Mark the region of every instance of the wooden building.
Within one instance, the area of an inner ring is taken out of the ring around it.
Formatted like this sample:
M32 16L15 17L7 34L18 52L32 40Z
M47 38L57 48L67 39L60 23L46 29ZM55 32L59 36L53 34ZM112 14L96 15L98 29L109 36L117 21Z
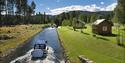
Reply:
M79 29L84 28L85 24L86 23L79 20L78 20L74 22L73 25L74 28Z
M108 35L112 34L112 29L113 23L112 22L105 19L99 19L95 21L92 26L92 32L96 34L107 35Z

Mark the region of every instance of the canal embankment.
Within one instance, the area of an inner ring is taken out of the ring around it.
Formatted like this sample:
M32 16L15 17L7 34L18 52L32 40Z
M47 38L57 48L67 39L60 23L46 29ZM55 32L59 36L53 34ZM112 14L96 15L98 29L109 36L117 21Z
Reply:
M40 32L42 28L42 25L15 25L17 26L9 27L1 27L0 29L0 33L1 31L0 35L2 35L2 37L0 41L0 63L7 63L13 59L17 57L17 56L22 54L26 52L22 50L25 49L22 47L26 46L29 41L31 41L31 37L32 39L36 34ZM15 37L11 39L6 39L4 36L4 35L11 36Z

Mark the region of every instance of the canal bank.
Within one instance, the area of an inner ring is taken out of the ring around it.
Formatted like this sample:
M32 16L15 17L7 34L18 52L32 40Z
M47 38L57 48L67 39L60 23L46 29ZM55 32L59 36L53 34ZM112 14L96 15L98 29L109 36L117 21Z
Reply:
M44 29L36 35L30 39L29 40L28 39L26 43L22 45L17 47L16 49L12 49L13 52L7 56L5 57L7 58L3 58L3 61L5 62L0 62L1 63L9 63L11 60L11 63L19 62L32 63L42 63L40 62L47 63L66 63L65 58L67 57L64 57L64 52L62 46L61 46L59 38L57 32L56 28L54 28L48 27L50 28L46 28ZM47 58L43 60L39 60L35 61L31 60L31 54L30 56L32 49L33 51L33 47L35 43L37 40L47 40L48 42L49 48L48 52L49 50L48 55L48 57Z
M65 49L63 45L63 41L62 43L60 36L59 35L58 29L56 29L57 35L58 33L58 38L60 42L60 44L63 50L63 54L65 59L65 63L70 63L68 56ZM59 26L59 28L60 28L60 27Z
M25 54L27 52L25 51L29 51L27 50L31 48L26 46L28 46L30 41L32 41L32 40L34 37L35 36L41 32L43 30L40 30L36 32L35 31L34 35L31 36L31 37L21 44L17 46L15 47L17 48L12 48L7 51L7 52L2 54L0 57L0 63L8 63L12 60L13 60L19 56ZM26 48L28 49L25 49Z

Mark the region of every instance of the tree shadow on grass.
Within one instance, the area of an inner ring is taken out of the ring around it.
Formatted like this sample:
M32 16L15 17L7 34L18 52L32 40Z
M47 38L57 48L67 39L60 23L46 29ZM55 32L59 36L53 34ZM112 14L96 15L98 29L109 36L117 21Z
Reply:
M78 32L80 31L78 30L72 30Z
M112 37L116 37L118 35L116 34L109 34L105 35L101 34L103 36Z
M97 39L101 39L104 40L109 41L109 39L97 36L96 37Z
M87 35L91 35L89 33L82 32L80 33Z
M124 31L125 31L125 29L121 29Z
M69 30L75 30L72 28L68 27Z
M120 46L124 48L125 48L125 44L118 44L118 46Z

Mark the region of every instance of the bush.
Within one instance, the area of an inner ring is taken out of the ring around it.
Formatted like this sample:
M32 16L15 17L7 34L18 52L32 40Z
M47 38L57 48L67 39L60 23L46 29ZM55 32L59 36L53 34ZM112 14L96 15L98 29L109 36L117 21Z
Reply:
M11 33L11 31L8 31L8 33Z
M46 24L41 28L46 28L51 26L48 24Z
M6 40L14 38L15 37L7 34L1 34L0 36L0 40Z

